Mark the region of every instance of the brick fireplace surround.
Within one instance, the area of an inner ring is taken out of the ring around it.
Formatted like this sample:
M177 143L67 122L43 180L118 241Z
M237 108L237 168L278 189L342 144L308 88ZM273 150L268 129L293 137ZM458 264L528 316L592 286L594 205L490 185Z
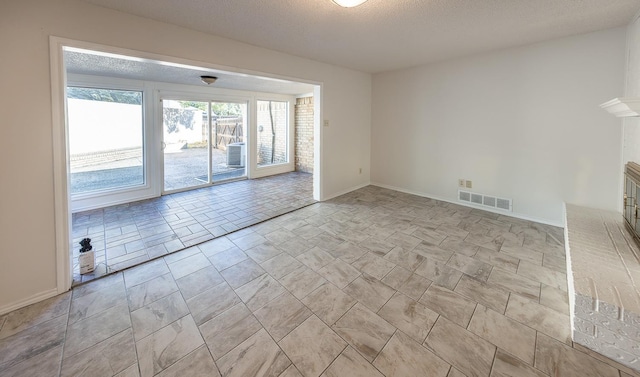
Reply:
M597 352L635 370L640 372L640 250L625 226L621 213L593 209L567 204L566 209L565 239L567 255L567 266L573 342Z

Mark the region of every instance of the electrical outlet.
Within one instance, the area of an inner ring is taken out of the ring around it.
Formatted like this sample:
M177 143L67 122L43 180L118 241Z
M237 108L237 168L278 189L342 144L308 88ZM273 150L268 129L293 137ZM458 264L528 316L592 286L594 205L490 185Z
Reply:
M472 187L472 181L470 180L466 180L466 188L467 188L471 189Z
M329 127L329 120L324 120L324 127Z
M359 174L362 174L362 168L359 168Z
M461 187L465 187L466 183L464 179L459 179L458 182L458 186Z

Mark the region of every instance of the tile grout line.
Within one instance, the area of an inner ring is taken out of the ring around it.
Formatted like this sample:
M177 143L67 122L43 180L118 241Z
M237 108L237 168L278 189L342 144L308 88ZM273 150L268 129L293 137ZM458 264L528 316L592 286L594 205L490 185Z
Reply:
M71 314L70 312L72 304L73 296L71 292L69 299L69 305L67 309L67 320L65 326L65 330L60 357L60 362L58 366L58 376L61 376L62 372L62 369L64 361L64 350L65 350L68 331L70 318Z
M125 293L127 301L127 306L129 313L129 318L130 324L131 334L135 356L136 365L139 375L141 375L140 364L138 350L138 345L135 336L133 325L133 321L131 308L129 300L127 287L125 278L122 272L122 277L125 288ZM127 368L123 369L126 370ZM145 283L140 283L143 284Z
M497 356L499 348L497 345L493 345L495 346L494 354L492 359L492 363L489 371L489 375L491 375L493 372L496 361ZM482 339L484 339L483 337ZM491 342L490 344L492 344Z

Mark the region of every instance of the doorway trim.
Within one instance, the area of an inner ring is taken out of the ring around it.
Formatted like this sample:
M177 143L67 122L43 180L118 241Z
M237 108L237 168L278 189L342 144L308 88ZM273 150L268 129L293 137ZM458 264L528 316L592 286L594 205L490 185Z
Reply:
M54 179L54 201L56 288L58 294L68 291L71 287L72 282L70 249L71 231L70 225L71 221L68 166L68 137L66 129L66 88L67 78L63 51L64 47L71 47L152 60L186 67L197 67L227 71L227 72L303 83L314 85L314 158L313 191L314 200L323 201L322 143L322 123L323 83L314 81L219 65L135 50L121 48L65 38L49 36L51 91L52 141L53 153L52 160Z

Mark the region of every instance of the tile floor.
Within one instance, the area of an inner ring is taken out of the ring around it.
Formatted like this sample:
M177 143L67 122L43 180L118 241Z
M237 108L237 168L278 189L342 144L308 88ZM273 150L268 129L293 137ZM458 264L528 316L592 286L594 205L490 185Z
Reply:
M572 343L570 337L562 229L560 229L370 186L327 202L318 203L260 224L80 286L73 291L0 317L0 376L287 376L369 376L497 376L639 376Z
M229 233L305 206L313 203L313 178L311 174L294 172L259 179L238 181L164 196L157 198L73 214L71 251L74 264L73 285L115 272ZM96 269L93 273L80 275L78 262L79 240L90 237L96 254Z

